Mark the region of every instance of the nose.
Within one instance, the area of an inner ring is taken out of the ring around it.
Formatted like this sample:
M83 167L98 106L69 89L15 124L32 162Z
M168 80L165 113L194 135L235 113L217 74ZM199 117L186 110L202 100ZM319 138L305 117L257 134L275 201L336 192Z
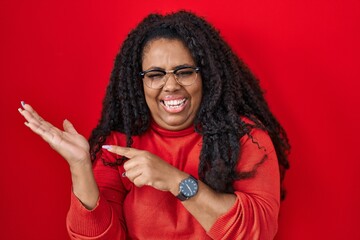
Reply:
M166 91L170 92L178 90L181 88L181 85L177 82L174 74L172 73L168 73L168 77L166 81L164 87L163 85L163 90Z

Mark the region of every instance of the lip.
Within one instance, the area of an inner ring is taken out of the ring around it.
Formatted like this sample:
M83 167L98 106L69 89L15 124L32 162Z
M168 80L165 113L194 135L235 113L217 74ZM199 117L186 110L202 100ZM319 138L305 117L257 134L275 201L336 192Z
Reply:
M187 98L183 96L179 97L180 96L165 96L160 102L161 105L166 112L173 113L178 113L184 110L188 104L188 98Z

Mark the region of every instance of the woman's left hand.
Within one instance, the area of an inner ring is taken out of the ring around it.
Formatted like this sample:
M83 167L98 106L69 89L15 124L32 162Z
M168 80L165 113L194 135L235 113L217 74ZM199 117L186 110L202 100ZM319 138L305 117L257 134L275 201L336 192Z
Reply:
M126 177L138 187L141 187L145 185L150 186L162 191L170 191L172 194L177 195L179 190L178 191L178 186L181 180L185 179L189 175L179 170L157 156L147 151L137 149L133 148L116 146L112 145L105 145L102 147L113 153L130 158L124 164L125 173Z

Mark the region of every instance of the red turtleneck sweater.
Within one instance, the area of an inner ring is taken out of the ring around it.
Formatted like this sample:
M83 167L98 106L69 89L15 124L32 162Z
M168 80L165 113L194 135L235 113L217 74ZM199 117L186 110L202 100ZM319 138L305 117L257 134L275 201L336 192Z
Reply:
M100 197L96 207L92 210L87 210L72 193L70 208L67 219L67 226L71 239L167 239L273 239L277 230L277 222L279 207L279 172L277 158L271 141L266 132L254 128L251 133L253 140L246 136L240 139L241 149L240 159L238 167L238 171L250 171L266 157L264 162L258 166L254 177L246 180L236 181L234 185L237 200L230 210L216 221L210 230L206 232L193 216L183 207L181 202L169 192L160 191L148 186L138 188L125 177L120 177L124 170L122 166L116 167L104 166L101 159L96 160L93 167L94 174L100 191ZM163 129L153 123L147 132L140 136L135 136L132 147L150 152L157 155L177 168L198 178L199 155L202 145L202 136L195 132L193 127L174 132ZM125 146L125 135L114 131L107 139L105 144ZM114 161L116 156L104 149L101 155L106 161Z

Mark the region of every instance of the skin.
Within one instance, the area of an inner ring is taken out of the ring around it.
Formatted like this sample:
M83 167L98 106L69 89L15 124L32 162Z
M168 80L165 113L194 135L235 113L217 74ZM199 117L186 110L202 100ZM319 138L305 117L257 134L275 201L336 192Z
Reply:
M26 120L25 125L41 137L69 163L73 186L73 192L87 209L94 209L99 197L99 191L92 171L89 150L89 145L86 139L76 131L72 124L67 119L63 123L63 131L57 128L37 114L35 110L28 104L22 104L22 108L19 108L19 112ZM192 85L186 87L179 85L171 75L163 88L159 90L150 89L144 86L145 97L154 121L163 128L170 130L180 130L186 128L192 124L201 103L202 91L202 84L201 77ZM130 158L124 165L125 174L137 187L150 186L162 191L170 191L174 196L178 195L180 182L190 175L181 171L150 152L139 149L116 146L102 146L109 151ZM217 193L200 180L198 194L191 199L181 202L184 206L198 221L207 232L218 218L229 210L233 205L236 199L236 195ZM142 66L144 71L154 67L170 70L179 65L186 64L196 66L188 49L179 40L157 39L149 43L144 49ZM175 113L166 109L162 102L165 99L177 99L186 97L186 104L178 108Z
M22 108L17 109L26 120L25 125L41 137L57 152L66 160L69 165L71 174L73 190L74 194L76 195L86 208L91 209L95 207L99 196L99 192L92 170L92 165L89 152L90 147L85 137L84 137L77 132L69 120L64 120L63 125L63 130L59 129L43 119L30 105L22 102Z
M144 88L145 98L153 119L157 124L166 129L175 131L184 129L191 125L195 118L201 103L202 93L202 81L199 73L196 80L191 86L182 86L177 83L172 73L170 75L164 87L160 89L151 89L144 84ZM150 69L159 68L165 70L173 70L177 67L183 65L194 66L196 65L189 51L180 40L157 39L150 42L145 46L143 54L142 69L145 71ZM163 101L166 100L177 100L179 99L186 99L184 106L180 108L175 112L171 109L166 108Z

